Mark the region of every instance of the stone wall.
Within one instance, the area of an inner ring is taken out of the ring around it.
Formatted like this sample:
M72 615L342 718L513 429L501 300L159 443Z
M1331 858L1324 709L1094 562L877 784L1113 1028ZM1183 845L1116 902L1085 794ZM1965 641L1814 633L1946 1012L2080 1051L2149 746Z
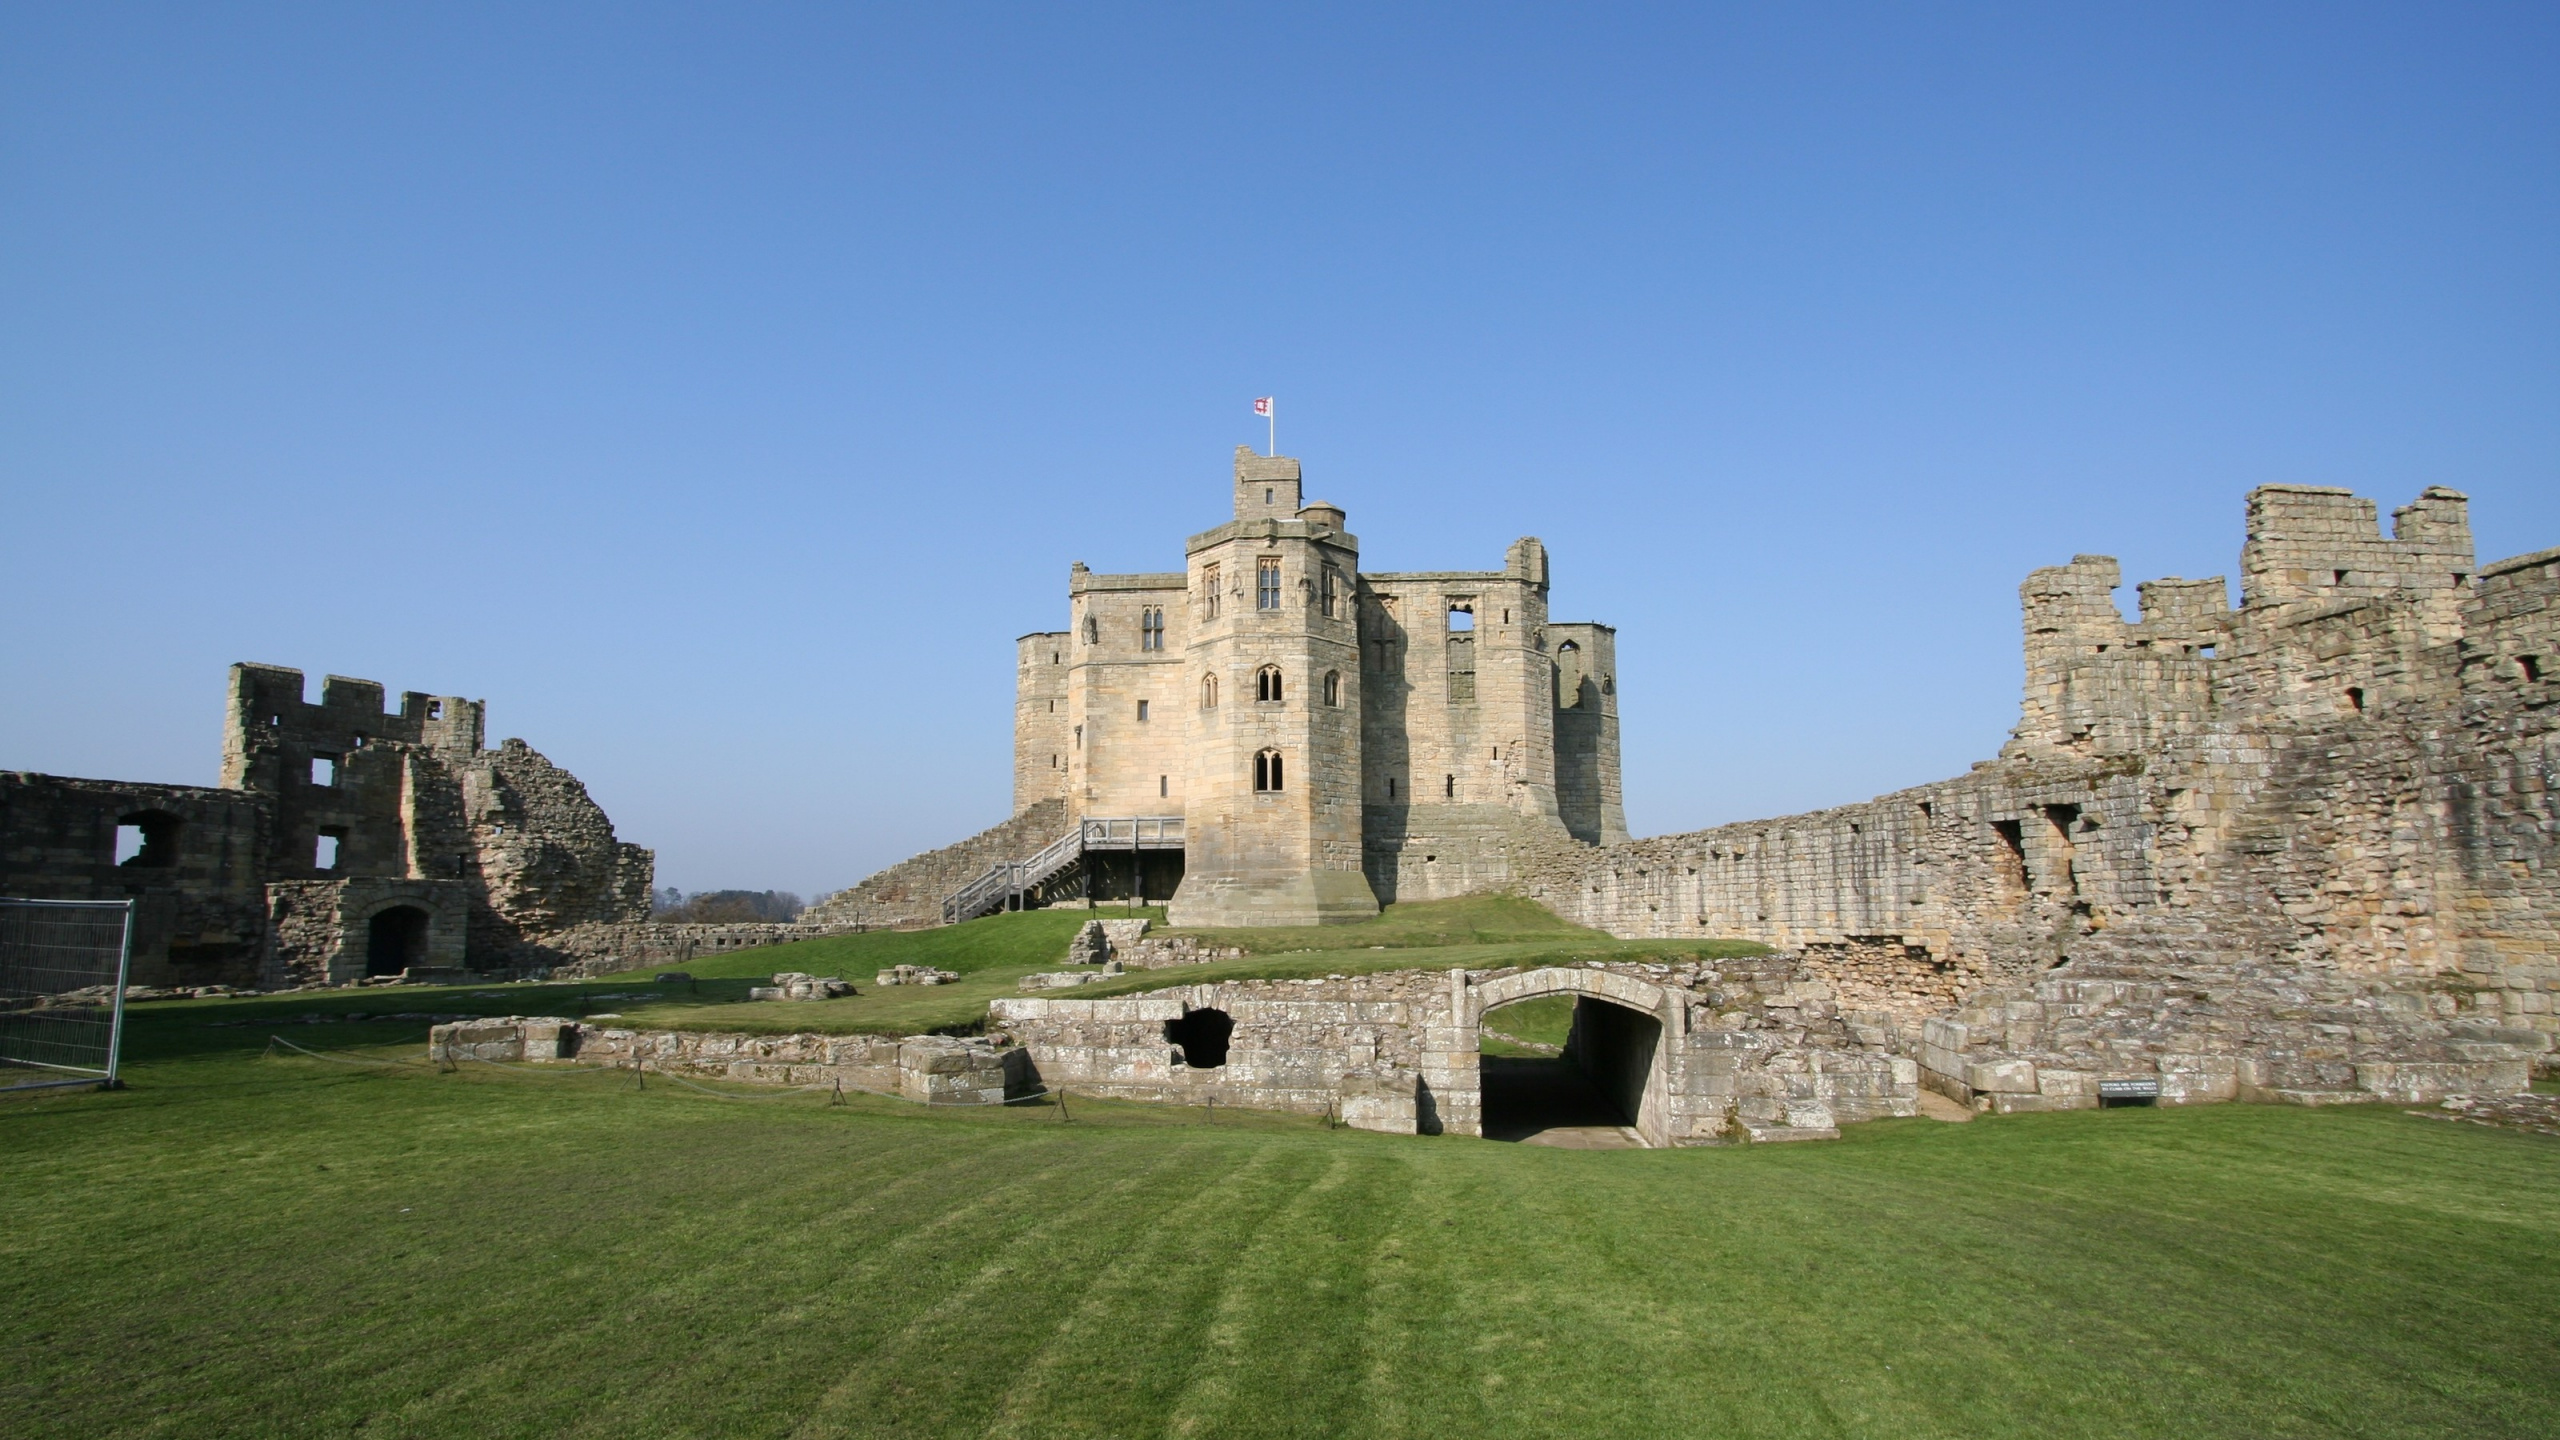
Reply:
M260 973L266 919L259 864L272 817L256 797L233 790L63 778L23 772L0 773L0 894L43 899L136 901L130 978L134 984L167 987L253 984ZM120 864L117 859L119 827L130 825L143 839L141 850Z
M2560 983L2560 735L2546 663L2560 648L2560 550L2473 568L2459 494L2431 488L2381 536L2370 504L2341 491L2272 486L2251 495L2244 607L2229 609L2223 581L2162 580L2141 586L2141 619L2127 623L2113 606L2116 562L2091 555L2033 574L2023 587L2028 678L2018 730L1999 756L1960 778L1837 809L1589 850L1556 847L1517 858L1518 888L1562 915L1623 936L1739 936L1805 952L1844 996L1889 1013L1903 1052L1917 1054L1925 1021L1956 1009L2076 1006L2057 1029L1966 1027L1962 1067L1945 1086L2002 1095L1965 1082L1983 1045L2057 1075L2103 1071L2091 1035L2152 1028L2164 995L2261 996L2220 1017L2253 1042L2211 1045L2220 1080L2170 1090L2227 1099L2251 1052L2268 1066L2252 1093L2399 1093L2358 1066L2484 1065L2461 1084L2505 1083L2510 1058L2463 1059L2459 1046L2502 1043L2442 1031L2447 1004L2465 1025L2560 1035L2551 1000ZM2086 979L2117 1001L2049 998L2049 985ZM2201 1032L2180 1024L2149 1056L2179 1055Z
M903 861L816 902L802 915L803 924L856 925L874 929L940 924L944 899L952 892L998 863L1027 858L1068 832L1071 823L1064 800L1044 800L971 838Z
M505 1017L439 1024L430 1031L430 1057L501 1062L557 1062L609 1067L643 1065L652 1072L764 1085L828 1086L893 1095L928 1104L989 1105L1027 1093L1027 1068L1020 1052L989 1041L946 1037L795 1034L778 1036L712 1032L650 1031L610 1027L558 1017Z
M380 965L372 918L388 909L412 910L428 927L391 948L492 973L546 963L548 938L581 925L646 920L654 866L650 851L617 841L610 822L576 779L515 738L485 751L483 703L410 691L392 712L379 682L327 676L317 704L306 702L301 671L241 663L230 670L219 789L13 775L0 788L0 889L41 898L136 898L140 903L133 976L138 984L291 984L357 977ZM115 863L116 828L129 820L162 838L128 864Z
M1650 1145L1679 1145L1829 1136L1838 1123L1916 1113L1917 1066L1890 1053L1887 1029L1874 1018L1848 1014L1793 960L1675 965L1613 964L1531 970L1415 971L1327 979L1242 981L1183 986L1120 999L998 999L991 1017L1028 1055L1040 1083L1124 1098L1338 1115L1351 1124L1423 1133L1481 1134L1483 1121L1479 1061L1483 1014L1498 1006L1544 995L1575 995L1649 1021L1660 1043L1631 1061L1642 1100L1631 1122Z

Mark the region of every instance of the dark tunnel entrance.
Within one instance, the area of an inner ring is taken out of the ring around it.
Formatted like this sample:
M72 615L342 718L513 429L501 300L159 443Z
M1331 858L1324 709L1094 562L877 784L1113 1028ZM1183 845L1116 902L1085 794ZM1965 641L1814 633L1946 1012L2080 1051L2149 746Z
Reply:
M1480 1079L1485 1138L1571 1148L1636 1148L1645 1143L1635 1134L1661 1039L1661 1022L1652 1015L1588 995L1555 995L1523 1001L1486 1012Z
M1191 1068L1207 1069L1222 1067L1227 1061L1234 1021L1226 1012L1215 1009L1187 1010L1180 1019L1165 1021L1164 1037L1179 1048L1181 1062Z
M396 906L374 915L369 924L365 974L369 976L392 976L412 967L425 967L429 919L425 911L413 906Z

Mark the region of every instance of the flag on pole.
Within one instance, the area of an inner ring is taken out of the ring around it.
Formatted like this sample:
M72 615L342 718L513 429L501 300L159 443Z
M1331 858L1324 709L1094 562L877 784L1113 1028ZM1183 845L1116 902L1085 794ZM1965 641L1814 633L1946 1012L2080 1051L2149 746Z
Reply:
M1273 417L1273 397L1260 397L1253 400L1253 413L1260 417Z
M1266 419L1269 429L1267 454L1276 456L1276 419L1273 397L1258 397L1253 402L1253 413Z

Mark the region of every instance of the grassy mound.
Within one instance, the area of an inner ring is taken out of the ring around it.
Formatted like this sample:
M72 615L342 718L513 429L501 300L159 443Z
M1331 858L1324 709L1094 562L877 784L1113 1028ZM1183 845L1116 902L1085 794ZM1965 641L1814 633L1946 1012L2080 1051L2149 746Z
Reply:
M1866 1124L1841 1143L1659 1152L1585 1152L1324 1130L1313 1120L1094 1103L965 1114L811 1096L738 1102L604 1072L379 1070L236 1051L137 1063L131 1091L0 1102L0 1404L12 1435L1127 1436L2514 1436L2560 1432L2560 1141L2411 1119L2388 1107L2314 1111L2234 1106Z

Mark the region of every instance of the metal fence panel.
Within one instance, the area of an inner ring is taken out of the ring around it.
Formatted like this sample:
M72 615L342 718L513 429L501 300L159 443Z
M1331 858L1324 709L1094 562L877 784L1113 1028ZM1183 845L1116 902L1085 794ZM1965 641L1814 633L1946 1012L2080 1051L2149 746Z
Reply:
M55 901L0 898L0 1091L59 1085L116 1083L133 910L131 901Z

